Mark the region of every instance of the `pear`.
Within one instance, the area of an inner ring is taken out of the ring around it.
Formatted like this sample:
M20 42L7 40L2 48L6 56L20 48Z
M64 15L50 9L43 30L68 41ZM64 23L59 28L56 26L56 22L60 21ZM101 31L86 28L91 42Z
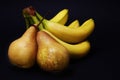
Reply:
M59 71L57 72L64 70L67 66L69 62L69 56L68 52L66 48L60 44L48 34L47 33L43 31L39 31L37 34L37 41L38 47L37 58L37 62L40 67L44 70L50 72L54 72Z
M36 58L37 49L37 45L36 38L37 30L34 26L30 26L21 37L12 42L9 47L8 52L8 57L11 63L16 66L22 68L28 68L32 67L35 62Z

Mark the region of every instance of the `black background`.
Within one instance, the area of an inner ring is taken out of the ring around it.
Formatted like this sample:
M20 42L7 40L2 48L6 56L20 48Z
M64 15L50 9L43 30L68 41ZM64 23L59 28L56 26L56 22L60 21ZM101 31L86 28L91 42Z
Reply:
M0 79L8 80L50 80L48 79L55 80L89 80L112 80L112 75L113 75L112 71L113 67L112 63L116 62L115 60L120 59L115 56L113 55L119 54L119 48L120 50L119 44L119 40L120 40L118 36L119 32L119 11L118 2L114 0L115 1L109 0L11 0L4 0L0 2ZM12 66L9 62L7 55L7 51L10 43L14 40L22 35L26 29L24 19L22 15L22 9L29 6L32 5L39 13L43 15L50 11L49 15L46 16L47 20L51 18L61 10L65 8L69 9L69 21L66 23L68 24L74 20L77 19L79 20L81 24L86 20L92 17L95 21L95 29L93 33L88 39L90 40L92 47L90 52L87 56L82 59L75 60L71 60L70 64L66 70L60 73L50 73L42 71L37 65L30 69L20 69Z

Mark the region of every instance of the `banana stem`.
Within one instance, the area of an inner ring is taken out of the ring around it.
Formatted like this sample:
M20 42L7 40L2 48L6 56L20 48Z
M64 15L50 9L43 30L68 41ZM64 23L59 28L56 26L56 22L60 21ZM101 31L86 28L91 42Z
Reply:
M30 16L23 13L23 14L25 21L26 25L26 29L28 29L32 24L33 26L34 22L32 18Z
M42 26L38 23L40 22L36 17L36 16L27 15L27 17L24 13L24 17L26 25L26 29L28 29L31 25L38 24L40 25L38 25L39 27Z
M23 16L25 20L26 28L27 30L30 25L29 21L25 14L23 12Z
M37 24L37 26L39 29L40 30L44 29L43 28L42 21L45 19L43 17L39 20L37 16L31 16L32 20L36 23L34 24Z
M45 17L47 14L43 17L36 11L36 16L39 20L39 22L40 20L42 24L40 25L43 25L38 28L41 30L45 28L45 24L47 20L46 21Z
M31 25L37 24L37 27L40 29L38 30L42 30L44 27L42 23L44 21L44 17L43 17L36 11L35 10L32 6L28 7L23 9L23 14L25 15L25 19L27 28Z
M25 18L26 28L27 30L29 28L30 24L28 18Z
M30 25L29 20L23 12L23 16L25 20L26 28L27 30Z
M39 21L43 19L43 18L36 10L35 15L39 20Z
M24 17L26 21L26 24L27 28L31 26L32 25L37 27L38 29L39 27L39 30L45 29L43 27L42 21L44 20L44 17L41 17L41 20L37 20L39 19L35 16L31 15L27 15L27 17ZM38 25L33 25L36 24ZM24 13L24 15L25 15L25 14Z
M31 17L35 24L38 24L39 22L39 21L36 16L31 16Z
M43 17L41 17L41 21L40 19L38 24L39 25L37 25L40 30L44 29L44 27L43 23L42 23L45 18Z

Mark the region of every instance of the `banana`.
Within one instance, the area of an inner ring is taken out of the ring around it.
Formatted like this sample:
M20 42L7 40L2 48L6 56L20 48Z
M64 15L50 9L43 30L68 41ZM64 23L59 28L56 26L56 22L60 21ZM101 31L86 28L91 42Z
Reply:
M78 20L75 20L67 26L70 28L78 28L80 25Z
M39 23L39 22L43 17L38 13L36 13L40 16L38 17L36 17L35 14L36 11L35 10L33 7L27 7L29 8L24 8L23 11L23 15L25 19L27 29L29 27L28 23L29 25L28 20L33 21L32 22L33 25L35 22L35 24ZM68 9L64 9L60 11L51 19L50 20L50 21L59 23L63 25L67 22L68 18ZM79 22L80 21L76 20L74 21L71 23L70 23L68 27L73 28L75 28L79 26ZM32 19L33 20L31 20L31 19ZM46 18L46 20L47 20L47 19Z
M64 9L55 15L52 19L49 20L53 22L60 23L60 24L65 25L66 22L67 22L68 19L68 9ZM68 25L69 28L76 28L79 27L80 24L79 24L79 21L78 20L75 20ZM32 16L32 19L36 21L37 18L33 18L37 16ZM41 17L39 13L37 13L39 16L38 18L41 19L42 18L42 16ZM37 21L36 23L38 23ZM46 20L48 20L46 19ZM39 17L40 17L40 18Z
M60 11L51 19L48 21L51 21L59 23L63 25L67 22L68 18L68 9L64 9ZM31 6L24 8L22 12L24 17L27 18L28 18L32 16L32 18L35 18L35 14L36 10ZM39 17L41 17L36 19L40 20L42 18L43 18L39 13ZM26 22L27 24L29 23L27 22ZM44 16L46 16L45 14ZM26 16L27 14L27 17ZM46 20L47 20L47 19L46 18ZM28 28L28 25L27 26Z
M85 34L86 38L92 31L94 28L94 21L91 19L88 20L81 25L83 26L74 29L64 26L61 24L55 22L49 21L45 19L43 19L36 11L36 15L31 17L31 15L30 16L34 22L36 24L40 22L38 21L44 20L41 22L45 25L43 26L41 26L41 30L41 31L45 31L47 33L57 41L61 44L66 47L69 52L71 56L80 57L82 57L86 55L89 51L91 46L90 47L90 42L88 40L84 41L81 40L82 37L84 37ZM76 38L72 40L74 40L78 39L78 43L76 44L71 44L64 41L61 40L63 39L61 39L54 34L53 35L52 31L50 33L50 28L51 30L53 26L53 30L56 30L54 31L53 32L57 32L58 34L62 34L61 32L63 29L63 33L64 32L62 36L63 36L63 35L68 38L67 40L69 39ZM74 22L75 25L74 20L73 23L71 23L72 26ZM71 38L69 38L66 36L67 35ZM59 28L54 28L57 26ZM46 29L42 28L43 27L47 28ZM79 38L81 39L77 38L75 37L81 37ZM80 40L82 41L81 43Z
M44 29L42 31L46 32L47 33L54 39L62 45L68 50L71 57L74 58L80 58L86 55L87 55L88 51L89 52L91 45L90 47L90 42L88 40L75 44L70 44L63 41L54 36L53 34L48 31Z
M58 23L47 20L42 18L37 12L38 11L33 11L36 13L33 15L29 15L33 17L32 18L36 23L40 21L37 20L39 17L39 20L43 22L42 23L44 26L44 28L53 34L60 39L66 42L71 43L78 43L84 40L92 33L94 29L94 24L95 26L94 21L93 19L86 20L80 27L74 29L70 28ZM28 14L30 13L29 11Z
M64 9L62 10L55 15L51 20L50 18L50 21L59 23L63 25L67 22L68 18L68 9Z
M80 42L84 40L92 33L94 29L94 24L95 26L94 21L93 19L89 19L85 21L80 27L73 29L72 29L60 24L52 22L47 20L43 20L43 22L44 28L53 34L60 39L66 42L71 43L76 43ZM36 14L38 17L40 16Z

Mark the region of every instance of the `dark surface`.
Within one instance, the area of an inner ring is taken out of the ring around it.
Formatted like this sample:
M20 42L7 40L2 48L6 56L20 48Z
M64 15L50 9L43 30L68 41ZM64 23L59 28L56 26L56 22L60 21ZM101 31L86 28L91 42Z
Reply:
M114 0L114 2L109 0L58 0L21 0L9 1L3 0L5 1L0 2L0 24L1 22L0 29L0 76L0 80L4 79L5 80L50 80L48 79L55 80L105 80L112 80L112 63L114 63L114 60L118 59L117 56L113 56L120 53L119 41L120 39L118 38L119 30L119 21L118 23L119 17L119 11L118 2ZM50 14L46 16L47 20L51 18L61 10L65 8L69 8L69 20L67 24L76 19L78 19L79 20L81 24L86 20L92 17L95 21L96 27L95 25L95 30L92 35L88 38L91 42L92 48L89 54L85 58L77 60L72 60L69 65L67 69L63 72L59 73L50 73L42 71L37 65L30 69L21 69L14 67L10 64L7 56L7 52L9 44L14 40L19 37L23 34L26 28L25 27L25 23L24 19L22 15L22 9L31 5L36 8L36 9L39 13L43 15L49 11L50 11Z

